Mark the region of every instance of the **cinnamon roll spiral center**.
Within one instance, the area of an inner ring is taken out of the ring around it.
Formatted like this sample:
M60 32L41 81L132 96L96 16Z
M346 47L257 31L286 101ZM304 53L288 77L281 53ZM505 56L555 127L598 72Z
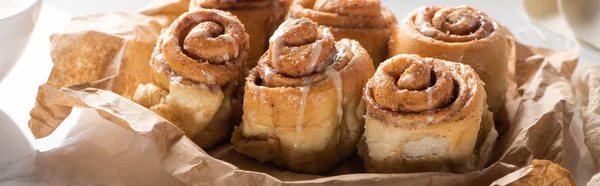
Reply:
M208 9L200 9L194 11L186 12L176 19L171 26L164 30L158 39L155 51L155 66L166 66L177 77L182 77L186 80L190 80L196 83L202 83L210 85L217 85L222 86L238 78L242 69L241 67L245 66L248 47L248 37L241 22L234 16L230 13L218 10ZM183 78L177 78L175 82L180 82L177 80Z
M445 8L435 6L431 6L418 10L414 18L414 24L421 33L427 36L440 40L448 42L466 42L484 38L495 32L495 23L483 12L468 6L449 7Z
M377 85L373 86L373 96L378 104L392 111L411 112L415 112L434 111L435 109L442 108L452 103L455 97L456 87L451 73L441 65L438 65L432 62L433 59L426 59L407 58L395 60L389 64L384 65L381 70L375 74Z
M466 35L470 34L474 32L479 28L481 23L477 14L471 10L467 9L456 9L453 11L444 11L444 10L436 12L432 20L432 25L443 32L448 32L454 35Z
M335 40L331 32L326 27L320 27L315 23L307 19L297 19L295 20L289 20L283 23L275 32L270 41L270 48L269 52L270 58L269 64L275 72L282 74L289 77L300 77L323 71L322 70L331 63L330 57L335 49Z
M259 60L257 69L259 76L258 84L269 87L288 87L309 86L314 83L325 79L329 77L335 77L337 73L347 66L353 59L357 57L358 43L344 38L337 43L333 35L327 27L320 27L314 22L305 18L287 20L278 28L270 39L269 51Z
M411 65L402 74L398 80L396 84L399 88L404 89L415 91L425 90L426 88L430 87L432 78L431 77L432 68L429 64L425 64L421 62L418 62Z
M189 32L180 36L183 43L183 52L193 59L206 61L213 64L222 64L231 59L239 56L239 47L238 45L239 41L231 35L225 33L225 28L218 23L210 21L206 21L191 26Z

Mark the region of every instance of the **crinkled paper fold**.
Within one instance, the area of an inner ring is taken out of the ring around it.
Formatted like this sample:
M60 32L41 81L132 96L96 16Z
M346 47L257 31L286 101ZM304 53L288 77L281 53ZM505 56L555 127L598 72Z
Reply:
M294 173L263 164L235 152L230 143L225 142L215 148L203 150L183 135L182 131L149 110L129 100L137 84L151 82L149 61L155 41L162 28L166 27L180 14L187 10L188 2L179 0L154 2L148 9L135 13L112 13L75 18L63 31L51 37L51 54L54 66L47 82L40 86L35 106L32 110L29 126L34 135L39 138L50 135L70 113L73 107L94 108L106 119L134 133L152 141L161 165L166 171L186 185L280 185L284 184L299 185L488 185L502 177L526 167L535 159L545 159L557 163L562 163L565 156L565 142L572 119L575 99L570 81L578 59L578 49L557 52L516 43L514 62L510 63L511 81L507 105L511 127L499 137L491 164L485 169L463 174L443 173L385 174L366 174L359 158L355 156L344 162L327 175L311 175ZM594 126L599 126L596 118Z

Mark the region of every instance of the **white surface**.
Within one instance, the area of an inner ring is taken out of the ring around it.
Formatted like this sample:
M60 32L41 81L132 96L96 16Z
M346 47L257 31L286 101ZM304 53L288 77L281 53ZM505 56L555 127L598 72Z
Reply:
M26 46L30 35L36 23L40 10L40 0L2 0L0 3L0 29L0 41L0 66L0 82L4 77L12 68L15 63L19 58Z
M18 131L14 127L4 131L4 125L15 124L23 133L27 139L35 144L37 149L44 151L48 150L62 141L77 120L72 117L57 130L57 134L53 134L52 138L33 141L33 138L27 127L27 122L30 118L29 111L34 105L38 86L46 81L52 66L49 50L49 36L53 33L61 30L71 17L76 16L114 11L133 11L142 7L147 3L143 0L124 1L112 0L90 0L86 1L76 0L45 0L39 21L33 33L31 40L22 57L12 71L0 84L0 136L6 136L1 132ZM451 3L439 0L412 1L401 4L392 0L383 0L384 4L395 13L400 21L404 16L417 7L432 4L451 5L468 4L486 11L491 16L510 28L519 40L533 45L550 47L556 49L565 49L573 45L559 36L550 34L537 28L531 24L520 1L493 0L487 1L476 1L456 0ZM10 148L5 147L4 143L0 143L2 152L14 152L13 156L28 156L29 151L18 146ZM585 48L583 57L590 61L600 61L598 52ZM0 162L9 161L9 156L0 155ZM9 175L0 171L0 186L3 182L3 178ZM7 114L8 118L2 117L2 113ZM78 116L77 112L71 115ZM572 165L573 168L581 165Z
M2 0L4 1L0 1L0 19L16 14L22 11L35 2L34 0Z

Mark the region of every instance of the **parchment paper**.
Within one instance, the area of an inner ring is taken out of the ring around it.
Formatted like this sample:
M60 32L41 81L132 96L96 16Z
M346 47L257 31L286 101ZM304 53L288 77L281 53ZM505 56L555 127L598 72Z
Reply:
M69 114L72 107L94 108L105 119L151 142L157 161L165 171L186 185L382 185L487 185L506 175L529 165L535 159L546 159L566 166L567 145L580 139L570 131L576 111L574 107L575 100L569 80L577 63L578 49L556 52L545 49L529 47L517 42L515 49L515 59L511 66L511 84L507 104L511 127L499 138L494 157L489 166L482 170L461 174L443 173L385 174L363 174L362 161L355 156L344 162L328 175L309 175L290 172L257 162L235 152L227 141L215 148L203 150L183 135L182 131L149 110L127 99L131 96L137 84L150 81L148 63L155 40L161 28L167 27L174 18L186 10L188 1L173 0L158 2L138 13L114 13L76 18L63 32L51 36L54 67L47 83L40 86L35 106L32 110L29 125L35 137L43 137L51 134ZM567 164L574 165L582 164L583 157L576 157ZM575 166L571 171L578 171L580 167ZM73 144L83 145L74 139ZM585 184L588 179L579 184Z
M600 65L596 64L586 63L579 66L576 70L572 82L574 89L578 99L578 107L583 120L583 131L585 139L585 143L590 151L591 154L597 167L600 167ZM590 185L600 185L600 174L595 176L589 184Z

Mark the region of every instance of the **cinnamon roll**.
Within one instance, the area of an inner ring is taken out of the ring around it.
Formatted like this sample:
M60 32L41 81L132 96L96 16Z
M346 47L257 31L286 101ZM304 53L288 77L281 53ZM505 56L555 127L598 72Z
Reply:
M152 70L154 84L139 85L132 99L162 116L183 130L188 137L204 148L210 147L223 140L231 133L234 123L241 119L241 96L237 96L236 91L243 80L242 76L248 53L248 37L241 22L228 12L217 10L203 9L185 13L173 22L170 27L163 31L157 41L150 63Z
M217 9L229 12L236 16L241 21L244 26L246 31L249 35L250 43L250 48L248 57L247 68L250 69L254 67L261 56L268 49L268 38L283 20L287 12L289 0L245 0L241 1L221 0L192 0L190 3L189 10L195 10L200 8L213 9Z
M506 99L508 71L508 62L511 58L512 42L506 35L506 30L483 11L467 6L445 7L435 6L428 6L414 11L398 25L390 40L390 54L415 54L425 57L430 57L468 64L476 71L485 84L485 89L487 93L487 102L497 121L505 120L504 106Z
M294 19L304 17L312 20L320 25L328 27L335 37L339 40L344 38L355 39L366 49L373 60L376 66L387 58L388 41L397 22L395 17L391 12L381 5L380 0L296 0L292 6L288 15L289 18Z
M368 82L364 91L364 99L367 107L365 130L363 138L359 144L359 154L363 159L367 172L392 173L399 173L433 171L452 172L462 173L479 169L484 167L488 161L498 133L494 128L492 113L487 110L486 96L483 84L474 70L467 65L431 58L425 58L415 55L402 54L392 57L380 65L375 74Z
M243 123L235 129L232 140L235 150L263 162L270 162L297 172L310 173L324 173L355 152L355 145L363 131L365 107L361 99L363 87L368 79L374 72L372 61L366 51L357 41L346 39L336 42L334 37L327 27L318 27L317 24L307 19L286 20L270 39L270 48L262 57L257 67L252 70L246 80L243 109Z

